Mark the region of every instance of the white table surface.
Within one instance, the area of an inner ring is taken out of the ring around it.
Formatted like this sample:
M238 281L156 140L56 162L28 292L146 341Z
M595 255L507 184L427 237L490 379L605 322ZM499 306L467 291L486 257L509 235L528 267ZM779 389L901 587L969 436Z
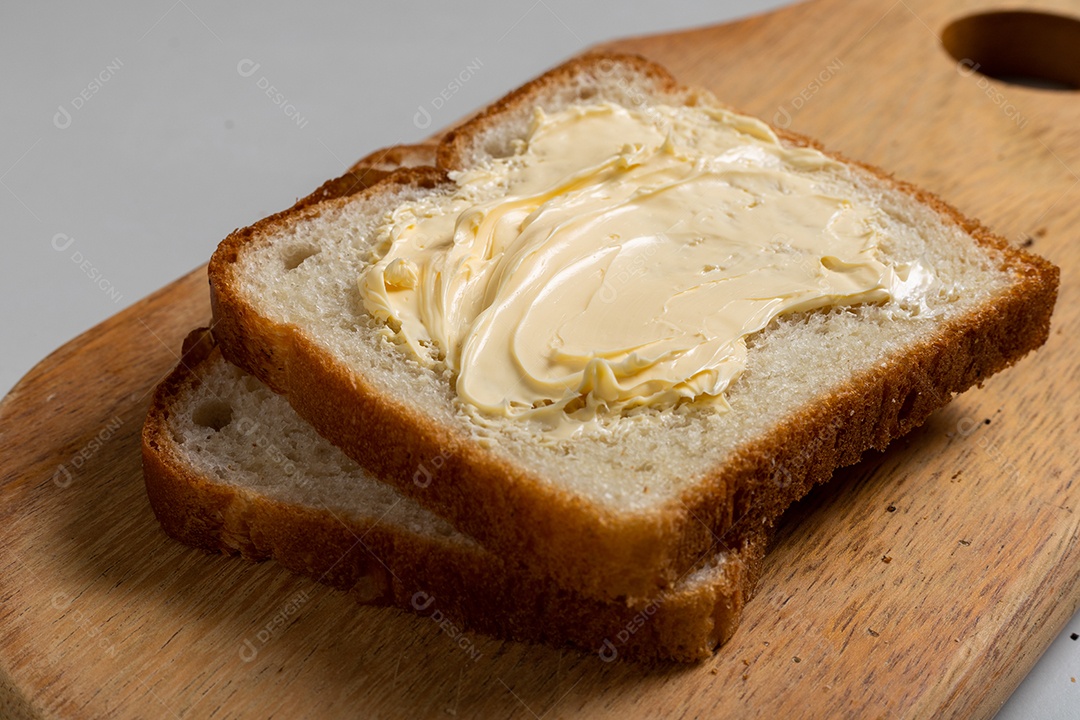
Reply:
M3 226L0 266L0 394L6 393L36 362L71 338L207 260L216 245L229 231L283 208L376 147L421 139L431 131L415 121L421 106L431 115L431 129L444 125L593 43L620 37L720 22L787 4L781 1L583 2L579 0L516 0L512 2L282 3L212 3L205 0L164 0L141 3L108 2L4 3L0 13L0 212ZM1080 629L1078 614L997 716L1003 719L1080 717L1080 643L1069 636Z

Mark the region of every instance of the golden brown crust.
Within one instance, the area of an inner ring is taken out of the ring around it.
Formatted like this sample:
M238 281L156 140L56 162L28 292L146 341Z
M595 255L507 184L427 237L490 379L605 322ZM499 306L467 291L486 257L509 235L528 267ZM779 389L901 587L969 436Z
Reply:
M398 169L425 166L434 166L437 143L433 141L414 145L400 145L379 149L358 161L341 176L327 181L311 194L297 201L290 210L294 210L332 199L347 197L367 189L384 179Z
M204 551L238 554L252 560L275 559L290 570L351 593L361 603L391 606L428 615L437 611L454 625L510 639L572 645L611 658L699 661L709 656L715 646L731 637L757 577L766 542L763 533L732 551L715 580L636 606L584 598L531 575L518 573L478 546L415 533L369 518L350 517L324 509L280 502L203 474L188 462L168 427L180 394L198 385L202 365L215 356L208 331L198 330L189 337L181 363L157 388L143 430L144 477L151 505L167 535Z
M1051 263L1017 249L930 194L866 165L859 166L968 229L981 245L994 249L1018 278L1014 286L970 314L942 327L933 339L892 357L886 364L850 381L842 390L790 417L767 435L739 449L731 460L661 509L648 515L621 516L599 510L584 500L553 488L375 390L363 377L337 365L306 338L302 328L280 326L260 317L238 291L229 259L290 218L278 215L228 237L210 264L217 338L226 357L288 396L300 414L354 459L503 556L516 559L587 595L649 597L694 565L715 536L750 526L743 517L773 518L814 484L827 479L837 467L855 462L866 449L879 447L914 428L957 393L1014 362L1046 341L1059 273ZM456 168L468 151L469 138L545 91L580 73L617 61L638 68L656 93L694 97L693 92L679 87L664 70L640 58L593 56L574 60L515 91L451 133L437 151L439 167ZM413 176L396 173L368 192L377 193L414 177L438 184L439 171ZM417 471L435 458L442 460L438 473L422 486L414 482ZM777 130L788 143L817 145L807 138ZM301 209L316 213L322 205Z

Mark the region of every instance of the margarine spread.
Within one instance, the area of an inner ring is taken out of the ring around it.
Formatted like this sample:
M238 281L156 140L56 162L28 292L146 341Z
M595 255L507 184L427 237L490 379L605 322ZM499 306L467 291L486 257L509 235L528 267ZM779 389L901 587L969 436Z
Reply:
M359 281L366 309L389 326L407 351L423 364L444 362L454 374L458 399L476 418L531 418L561 435L604 413L622 413L641 405L670 406L684 399L725 408L724 389L745 369L746 338L781 314L829 306L884 301L903 280L877 258L881 218L872 207L826 191L815 172L840 165L815 149L783 146L764 123L718 109L661 106L638 111L600 103L547 114L537 111L530 131L513 155L455 175L456 191L396 207L380 230L377 260Z

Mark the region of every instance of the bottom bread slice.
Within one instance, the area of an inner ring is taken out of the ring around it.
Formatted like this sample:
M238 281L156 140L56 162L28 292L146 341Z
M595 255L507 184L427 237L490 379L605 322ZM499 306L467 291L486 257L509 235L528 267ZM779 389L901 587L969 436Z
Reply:
M208 331L195 331L186 339L182 362L157 388L144 426L142 442L145 483L150 503L165 532L180 542L211 552L238 554L255 561L273 558L288 569L350 593L361 603L391 606L423 615L438 613L456 626L506 639L570 645L599 654L602 659L700 661L733 635L757 579L769 532L741 533L737 547L718 542L697 568L670 589L650 600L632 604L587 598L561 588L544 578L514 572L498 557L389 486L375 480L299 418L285 399L221 358ZM440 463L437 457L419 460L417 482Z

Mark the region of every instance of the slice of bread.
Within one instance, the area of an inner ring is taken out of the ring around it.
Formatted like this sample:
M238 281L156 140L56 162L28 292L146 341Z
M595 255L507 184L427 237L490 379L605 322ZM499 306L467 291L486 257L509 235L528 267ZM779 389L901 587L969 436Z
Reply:
M386 484L378 482L317 433L292 410L286 400L221 358L206 330L190 334L180 364L157 389L143 431L144 475L150 503L166 533L181 542L207 551L239 554L254 560L273 558L291 570L348 592L363 603L388 605L425 615L436 613L455 628L478 630L501 638L573 645L607 659L622 658L691 661L704 659L733 633L756 580L765 543L763 534L732 547L719 546L698 569L652 600L635 605L584 598L543 579L519 573L471 539Z
M451 171L473 168L514 153L538 107L549 114L575 104L605 101L640 110L657 106L719 106L707 92L681 87L660 67L637 57L594 55L571 61L511 93L447 135L436 147L437 166L398 170L368 190L303 206L235 232L222 242L209 265L216 338L225 357L286 396L300 415L373 474L446 519L507 561L532 568L589 597L646 598L674 582L697 562L718 536L755 531L750 518L769 520L843 465L913 429L956 394L1015 362L1045 341L1057 289L1058 268L1016 248L931 195L867 166L845 160L814 178L881 212L889 241L879 249L887 262L924 262L939 284L916 313L896 300L782 316L749 338L745 372L725 391L731 411L722 414L689 402L677 411L656 411L643 423L610 418L597 434L542 444L512 421L482 432L456 402L452 374L421 365L386 337L386 327L365 310L356 282L372 263L375 230L398 204L455 192ZM805 138L776 129L778 141L787 146L817 146Z

